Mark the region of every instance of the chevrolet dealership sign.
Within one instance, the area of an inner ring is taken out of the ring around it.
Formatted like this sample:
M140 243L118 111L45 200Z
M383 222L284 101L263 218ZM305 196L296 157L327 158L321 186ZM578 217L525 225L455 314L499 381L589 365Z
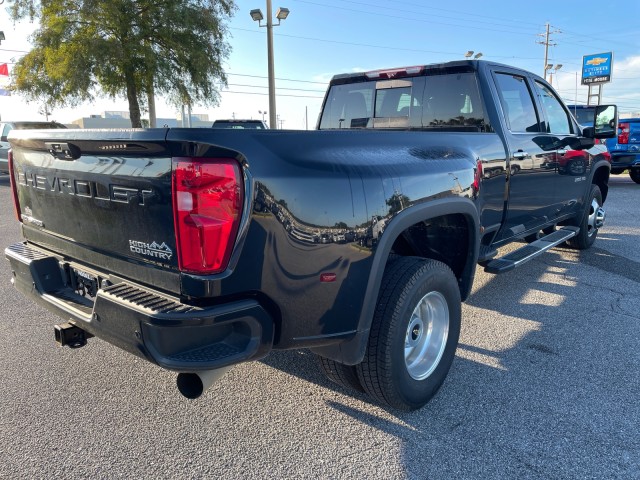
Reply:
M611 81L613 55L611 51L607 53L595 54L583 56L582 77L582 84L584 85L600 83L606 83Z

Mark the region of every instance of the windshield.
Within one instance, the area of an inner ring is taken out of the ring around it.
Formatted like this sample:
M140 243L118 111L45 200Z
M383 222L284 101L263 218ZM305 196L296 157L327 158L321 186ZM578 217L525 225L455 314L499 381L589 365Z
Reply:
M329 91L320 122L319 129L348 129L379 128L487 131L488 127L474 72L413 77L404 79L370 81L333 85Z

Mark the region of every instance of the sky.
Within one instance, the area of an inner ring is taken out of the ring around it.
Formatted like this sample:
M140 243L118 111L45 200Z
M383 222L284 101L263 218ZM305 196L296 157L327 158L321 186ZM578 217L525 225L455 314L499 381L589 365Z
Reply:
M552 84L567 103L587 103L588 87L580 84L583 55L613 52L613 80L602 87L602 103L616 103L621 112L640 112L640 2L636 0L597 2L593 0L564 0L528 2L494 0L443 2L412 0L273 0L273 16L279 6L290 9L289 17L273 29L277 112L280 127L287 129L314 129L328 82L333 74L460 60L469 49L482 54L482 59L513 65L543 76L546 24L550 25L550 43L547 64L562 65L558 70L552 69ZM268 97L266 28L261 28L250 18L249 11L259 7L266 16L266 0L237 0L237 11L228 24L232 53L224 63L229 85L222 89L220 104L216 107L193 106L192 114L209 114L210 120L227 118L268 119ZM29 36L38 23L22 22L14 25L8 17L5 4L0 6L0 28L6 36L0 45L0 63L12 63L30 49ZM55 108L49 118L64 123L110 110L129 110L124 97L115 101L105 98L73 108ZM42 105L27 103L18 95L0 97L0 115L3 120L43 120ZM157 98L157 117L176 118L179 110Z

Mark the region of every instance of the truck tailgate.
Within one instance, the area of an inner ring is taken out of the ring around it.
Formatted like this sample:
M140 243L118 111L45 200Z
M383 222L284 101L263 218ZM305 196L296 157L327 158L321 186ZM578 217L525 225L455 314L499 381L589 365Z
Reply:
M177 263L171 193L172 156L165 141L166 129L102 131L84 130L21 132L10 138L13 149L13 177L16 183L19 208L25 238L66 257L90 264L99 258L109 258L108 267L113 275L123 275L145 281L144 265L155 266L157 286L177 291L177 280L158 280L158 270L164 270L171 277L177 276Z

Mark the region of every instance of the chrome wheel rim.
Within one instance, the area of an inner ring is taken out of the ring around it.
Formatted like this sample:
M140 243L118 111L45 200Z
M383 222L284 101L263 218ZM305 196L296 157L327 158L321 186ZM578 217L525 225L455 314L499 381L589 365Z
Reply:
M416 380L423 380L433 373L442 358L447 342L449 327L449 309L445 298L440 292L430 292L423 297L416 306L411 316L406 333L404 353L405 363L409 375Z
M589 215L587 221L587 233L588 237L593 236L597 231L600 228L604 225L605 215L605 211L598 202L597 198L593 198L590 207Z

